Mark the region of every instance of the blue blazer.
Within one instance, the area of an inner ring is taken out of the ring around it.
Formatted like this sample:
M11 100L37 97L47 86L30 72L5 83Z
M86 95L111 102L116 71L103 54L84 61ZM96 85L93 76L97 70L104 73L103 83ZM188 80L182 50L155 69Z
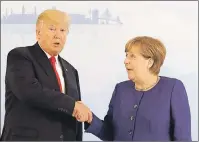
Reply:
M187 94L185 88L183 84L180 80L175 79L161 76L159 81L156 86L151 89L147 91L139 91L135 90L135 84L131 81L127 81L117 84L114 90L113 95L110 102L109 107L107 114L103 120L100 120L93 112L93 119L91 124L85 123L85 132L91 133L103 140L114 141L112 140L121 141L170 141L172 140L191 141L191 120L190 109Z

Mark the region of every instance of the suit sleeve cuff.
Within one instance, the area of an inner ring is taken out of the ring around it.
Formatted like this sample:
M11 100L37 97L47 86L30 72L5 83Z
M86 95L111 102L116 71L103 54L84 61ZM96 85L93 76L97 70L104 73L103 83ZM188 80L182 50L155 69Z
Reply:
M100 131L102 126L102 122L93 112L92 115L93 113L93 118L90 124L89 123L85 123L84 126L85 132L90 133L94 133L99 134Z

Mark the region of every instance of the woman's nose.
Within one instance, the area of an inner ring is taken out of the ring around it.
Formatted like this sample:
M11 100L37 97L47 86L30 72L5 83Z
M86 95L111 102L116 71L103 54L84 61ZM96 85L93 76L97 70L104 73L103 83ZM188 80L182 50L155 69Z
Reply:
M129 64L129 59L126 57L124 61L125 66L127 64Z

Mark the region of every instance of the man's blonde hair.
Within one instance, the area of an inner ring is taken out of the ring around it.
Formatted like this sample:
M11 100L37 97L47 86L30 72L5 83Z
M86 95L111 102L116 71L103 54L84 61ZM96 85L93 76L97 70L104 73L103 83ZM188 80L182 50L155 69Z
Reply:
M41 26L42 26L44 22L48 22L56 24L59 24L61 20L62 21L67 25L68 28L70 24L70 20L71 22L69 15L65 12L58 10L53 9L49 9L44 11L38 16L38 18L36 24L37 26L41 24Z

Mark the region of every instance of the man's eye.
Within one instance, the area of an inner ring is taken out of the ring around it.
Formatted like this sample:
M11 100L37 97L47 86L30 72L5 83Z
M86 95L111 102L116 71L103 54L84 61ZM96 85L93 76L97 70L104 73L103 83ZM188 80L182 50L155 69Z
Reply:
M62 33L63 32L67 31L65 29L61 29Z
M56 30L54 28L50 28L51 32L52 31Z

